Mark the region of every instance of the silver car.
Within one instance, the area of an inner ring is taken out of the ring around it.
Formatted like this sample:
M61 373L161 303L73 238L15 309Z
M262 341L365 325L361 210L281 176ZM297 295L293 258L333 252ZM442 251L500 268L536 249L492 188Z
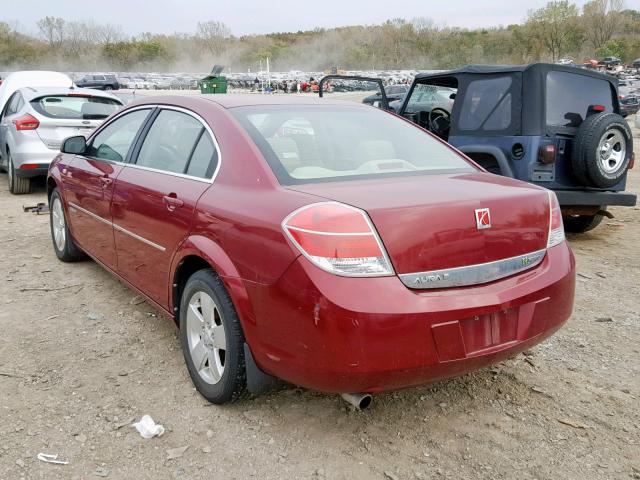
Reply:
M59 151L62 141L68 137L78 135L87 136L109 116L123 105L123 101L112 95L99 92L93 89L51 87L41 88L26 87L17 90L8 100L0 116L0 167L8 171L9 190L15 194L29 193L31 178L46 175L50 163Z

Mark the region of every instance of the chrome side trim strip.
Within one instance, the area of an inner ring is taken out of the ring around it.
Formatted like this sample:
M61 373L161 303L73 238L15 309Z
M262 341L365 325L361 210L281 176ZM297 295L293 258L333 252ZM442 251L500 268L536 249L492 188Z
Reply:
M82 212L88 215L98 221L111 226L115 229L131 237L163 252L165 252L166 248L132 232L116 224L97 215L96 214L85 209L72 202L69 202L69 206Z
M414 289L433 289L476 285L493 281L519 273L534 267L542 262L546 253L546 248L535 252L491 262L461 267L423 272L398 275L401 281L408 287Z
M76 209L88 215L94 219L110 226L113 226L112 222L101 217L92 212L87 210L72 202L69 202L69 206L72 208Z
M164 252L166 249L162 246L153 242L130 231L114 223L113 222L113 227L117 230L152 247Z

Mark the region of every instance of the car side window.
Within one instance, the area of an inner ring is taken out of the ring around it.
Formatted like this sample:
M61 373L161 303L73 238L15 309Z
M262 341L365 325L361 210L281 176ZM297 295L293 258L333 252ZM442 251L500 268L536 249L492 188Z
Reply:
M191 115L173 110L162 110L155 119L145 138L137 158L136 165L174 173L182 174L186 172L189 164L189 160L196 147L196 143L200 138L204 129L203 125ZM198 168L196 163L194 169Z
M93 158L121 162L125 160L135 138L137 133L149 114L150 109L142 109L121 116L111 122L93 138L87 150L86 156Z
M502 130L508 128L511 123L511 98L510 91L512 84L512 79L508 76L489 78L471 81L467 88L461 109L462 113L459 124L461 130L475 130L479 128L486 130Z
M7 104L7 108L3 116L8 116L17 113L24 104L21 94L19 92L15 92Z
M209 134L205 131L200 138L192 155L187 167L186 174L192 176L203 178L210 178L212 175L218 163L218 158L217 151Z

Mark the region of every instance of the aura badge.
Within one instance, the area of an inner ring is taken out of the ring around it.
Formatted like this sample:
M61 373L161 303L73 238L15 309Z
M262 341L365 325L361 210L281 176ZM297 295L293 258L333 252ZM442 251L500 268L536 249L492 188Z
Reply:
M491 228L491 223L490 212L488 208L484 208L482 209L476 209L475 212L476 225L478 230Z

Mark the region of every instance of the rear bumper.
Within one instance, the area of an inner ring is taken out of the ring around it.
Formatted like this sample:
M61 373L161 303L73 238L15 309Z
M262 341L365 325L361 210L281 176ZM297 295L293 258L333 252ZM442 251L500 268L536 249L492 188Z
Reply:
M277 283L270 286L246 282L253 313L243 320L246 336L257 364L266 372L298 385L327 392L376 392L418 385L461 374L498 362L538 343L556 331L569 317L572 311L575 285L575 261L566 242L550 249L540 265L521 274L481 286L433 291L420 291L407 289L397 277L365 278L338 277L322 271L300 256Z
M626 192L613 192L591 191L572 191L554 190L561 206L635 206L637 201L637 195Z
M16 176L20 178L30 178L43 176L47 176L48 172L49 164L45 164L37 168L21 169L16 169L15 172Z

